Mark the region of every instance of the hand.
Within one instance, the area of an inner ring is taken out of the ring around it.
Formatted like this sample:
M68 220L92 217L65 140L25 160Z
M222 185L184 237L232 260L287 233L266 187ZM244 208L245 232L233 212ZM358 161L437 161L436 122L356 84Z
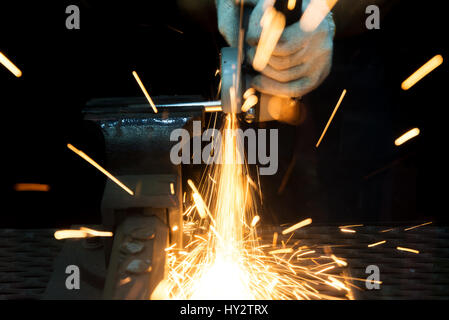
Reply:
M265 68L252 81L252 86L260 92L276 96L289 97L301 97L319 86L329 74L331 68L334 30L335 26L330 13L313 32L305 32L299 27L299 23L295 23L285 28ZM238 43L239 21L239 5L233 0L216 0L217 6L219 30L230 45L236 47ZM274 0L246 0L244 4L251 4L255 6L251 14L245 42L250 46L246 53L247 62L252 63L262 30L260 21L267 8ZM303 0L303 12L311 1Z

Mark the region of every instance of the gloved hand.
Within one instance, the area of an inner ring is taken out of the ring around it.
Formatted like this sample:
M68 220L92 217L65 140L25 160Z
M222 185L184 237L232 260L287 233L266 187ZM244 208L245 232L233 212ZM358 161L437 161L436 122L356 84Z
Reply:
M334 34L335 26L331 14L330 13L314 31L308 32L301 30L299 23L295 23L285 28L265 68L252 81L252 86L260 92L276 96L289 97L301 97L319 86L329 74L331 66ZM216 0L218 19L218 26L221 33L225 38L230 46L237 47L238 43L239 22L240 16L239 4L234 0ZM260 21L266 9L273 4L274 0L245 0L245 4L253 5L255 6L251 14L248 29L246 33L246 41L250 46L246 53L247 62L252 63L262 29ZM303 0L303 12L307 7L311 0Z

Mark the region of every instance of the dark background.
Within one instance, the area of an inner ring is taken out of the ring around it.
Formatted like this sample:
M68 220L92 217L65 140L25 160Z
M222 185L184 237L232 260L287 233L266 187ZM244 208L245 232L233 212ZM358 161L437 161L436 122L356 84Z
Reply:
M9 57L23 72L22 78L15 78L6 68L0 67L0 104L2 108L2 154L3 163L1 227L58 227L75 223L98 222L100 200L105 181L102 175L65 147L70 141L102 164L105 160L102 139L97 129L82 121L81 110L87 100L97 97L141 96L141 92L130 72L137 70L152 96L194 94L212 100L218 86L214 74L219 64L219 49L226 44L216 29L215 9L203 9L204 15L194 16L174 1L126 1L112 4L108 1L49 1L37 3L16 1L2 5L0 13L0 51ZM388 10L382 11L381 29L350 36L338 35L334 45L334 59L332 72L322 86L304 98L308 116L302 126L296 127L270 122L260 126L280 128L280 157L278 174L272 177L263 177L264 213L267 222L284 223L310 217L321 223L399 223L407 221L434 221L447 224L446 205L446 177L447 61L409 91L402 91L400 85L410 74L436 54L448 58L446 12L442 0L430 4L416 1L400 1ZM314 147L344 87L348 93L318 151ZM81 30L65 29L65 8L70 4L77 4L81 11ZM46 183L52 187L49 193L15 192L12 185L22 182ZM400 147L394 147L394 139L413 127L420 127L421 135ZM279 195L278 189L294 154L296 155L292 172L284 191ZM366 19L362 16L354 22L360 30Z

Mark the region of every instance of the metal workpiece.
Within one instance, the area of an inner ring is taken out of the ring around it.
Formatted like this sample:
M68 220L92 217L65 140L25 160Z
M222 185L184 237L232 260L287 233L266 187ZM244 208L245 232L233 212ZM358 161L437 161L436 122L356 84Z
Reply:
M155 216L146 216L142 214L133 214L128 216L117 228L115 233L112 253L103 294L104 299L109 299L147 300L157 285L163 278L165 274L165 249L168 244L168 237L169 231L165 223Z
M241 67L239 60L239 53L238 48L228 47L224 47L221 51L221 99L223 112L228 113L240 113L240 108L242 101L242 94Z

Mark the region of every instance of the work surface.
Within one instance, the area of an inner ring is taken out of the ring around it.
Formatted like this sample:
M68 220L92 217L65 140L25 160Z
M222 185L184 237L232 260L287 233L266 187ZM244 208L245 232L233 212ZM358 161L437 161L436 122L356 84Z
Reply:
M324 226L312 225L297 231L291 241L300 241L305 245L312 247L330 246L335 255L347 260L350 277L365 279L370 275L365 273L367 265L377 265L380 270L381 290L367 290L364 282L353 282L360 290L354 289L355 299L449 299L449 227L440 227L435 225L425 226L404 232L404 227L399 227L387 232L380 232L392 228L384 226L366 226L353 228L357 233L342 233L337 226ZM54 229L25 230L11 229L0 229L0 299L42 299L53 270L53 264L63 245L63 241L58 241L53 238ZM279 227L265 226L262 233L264 239L270 242L273 232L283 230ZM396 250L398 246L419 250L419 254ZM367 245L385 240L385 244L371 248Z

